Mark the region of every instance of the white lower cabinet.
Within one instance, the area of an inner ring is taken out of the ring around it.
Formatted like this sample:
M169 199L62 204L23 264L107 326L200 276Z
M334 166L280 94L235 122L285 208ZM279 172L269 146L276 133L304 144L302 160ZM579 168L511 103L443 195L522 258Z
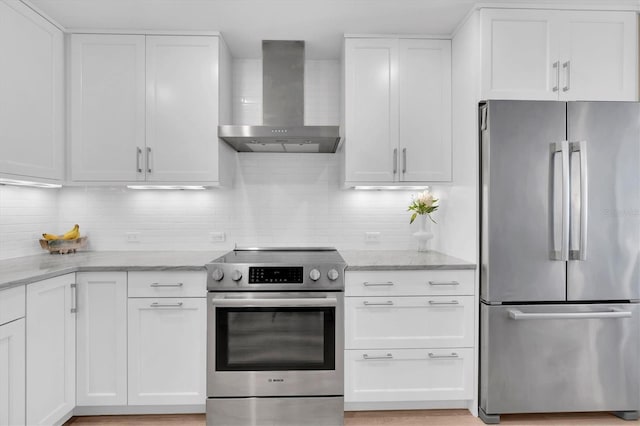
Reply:
M345 403L385 403L386 410L394 408L393 403L427 403L431 401L461 401L474 399L475 339L475 304L473 270L423 271L347 271L345 296ZM376 409L373 405L363 409ZM395 408L407 408L401 404Z
M154 405L205 404L206 396L206 298L128 298L128 405Z
M70 415L75 406L76 331L75 304L75 274L68 274L27 285L26 295L26 425L50 425L65 421Z
M25 301L25 286L21 285L0 291L0 426L24 425L26 400L25 389Z
M127 405L127 272L87 272L77 274L78 305L77 312L77 406L87 406Z
M473 374L473 348L440 348L438 349L397 349L375 350L347 350L345 360L345 402L384 402L462 400L472 398Z

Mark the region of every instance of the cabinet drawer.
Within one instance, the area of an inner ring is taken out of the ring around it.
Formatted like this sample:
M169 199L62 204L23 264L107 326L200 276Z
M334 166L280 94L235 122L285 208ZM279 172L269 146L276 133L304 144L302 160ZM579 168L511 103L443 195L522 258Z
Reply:
M134 271L128 273L128 297L206 297L206 271Z
M421 270L419 271L347 271L345 278L345 296L391 296L434 295L474 295L474 270Z
M25 316L25 308L26 304L25 291L25 285L19 286L4 290L0 290L0 325L17 319Z
M446 349L349 350L345 350L345 402L379 402L471 399L473 395L473 349L468 348L460 349Z
M445 347L473 347L474 307L474 296L433 296L430 297L345 297L345 348L350 349L381 348L422 348Z

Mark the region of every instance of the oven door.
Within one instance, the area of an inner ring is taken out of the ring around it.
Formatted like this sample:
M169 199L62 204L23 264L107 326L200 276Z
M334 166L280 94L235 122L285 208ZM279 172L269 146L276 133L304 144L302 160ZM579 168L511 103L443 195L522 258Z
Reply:
M220 293L210 292L208 296L207 369L207 392L209 397L223 397L343 395L343 309L343 292L322 293L302 292Z

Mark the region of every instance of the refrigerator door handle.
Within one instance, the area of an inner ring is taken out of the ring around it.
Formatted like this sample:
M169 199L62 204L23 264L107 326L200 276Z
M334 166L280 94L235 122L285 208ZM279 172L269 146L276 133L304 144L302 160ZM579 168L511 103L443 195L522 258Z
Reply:
M607 311L585 312L568 312L532 313L525 313L517 309L508 309L507 311L511 319L516 320L532 320L573 319L591 319L622 318L628 318L632 317L632 312L626 311L616 308L612 308Z
M566 261L569 260L569 238L570 216L570 181L569 158L569 145L568 141L562 141L550 144L549 166L550 168L549 195L549 216L550 260ZM560 250L557 250L555 242L556 231L555 210L555 198L556 194L555 183L555 155L561 153L562 176L561 183L562 188L561 209L561 235Z
M588 210L588 174L586 141L579 141L570 143L570 150L571 154L578 153L580 160L579 164L580 168L580 172L579 211L579 219L580 223L579 232L579 245L578 250L570 250L570 260L586 260L587 242Z

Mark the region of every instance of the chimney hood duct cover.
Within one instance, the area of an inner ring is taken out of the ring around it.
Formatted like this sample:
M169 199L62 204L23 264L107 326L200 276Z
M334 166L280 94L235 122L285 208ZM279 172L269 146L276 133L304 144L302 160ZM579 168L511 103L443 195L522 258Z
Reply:
M316 153L333 153L337 149L340 139L338 126L304 126L304 41L276 41L264 40L262 44L263 60L263 125L223 125L218 127L218 136L239 152L293 152Z

